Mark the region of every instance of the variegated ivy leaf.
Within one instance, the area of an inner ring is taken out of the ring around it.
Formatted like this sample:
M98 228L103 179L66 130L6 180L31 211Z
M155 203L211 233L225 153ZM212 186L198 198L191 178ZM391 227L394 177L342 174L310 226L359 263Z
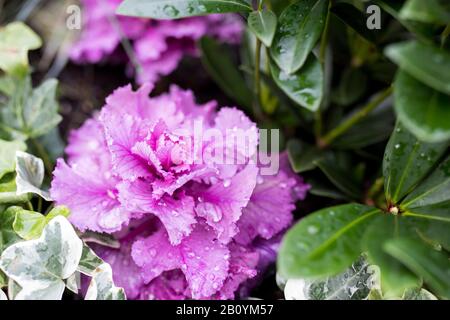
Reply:
M23 76L27 71L29 67L28 64L28 51L40 48L42 44L42 41L36 33L22 22L14 22L9 24L5 27L0 29L0 68L7 73L17 76Z
M438 300L437 297L428 291L424 289L416 288L406 289L401 299L404 300Z
M353 264L352 267L337 276L329 277L324 280L289 279L286 284L284 291L286 300L362 300L367 298L371 289L377 286L379 279L377 268L368 264L363 258Z
M17 295L22 289L14 280L10 279L9 278L8 285L8 296L10 300L15 300L15 299Z
M26 210L20 207L10 207L9 210L14 211L15 215L13 226L14 231L22 238L26 240L30 240L38 238L41 234L44 228L49 222L49 221L57 216L61 215L65 217L69 217L69 211L67 207L59 206L54 208L45 216L40 213Z
M15 298L18 300L41 299L50 300L57 300L61 299L65 286L64 280L68 278L75 272L80 260L82 252L83 244L76 234L72 226L66 218L62 216L57 216L48 223L39 239L21 242L15 244L7 248L0 257L0 267L5 273L10 278L17 282L22 288Z
M94 243L99 244L103 246L116 249L120 248L120 243L110 235L109 234L99 233L89 231L85 231L81 236L81 238L84 242L89 243Z
M41 186L44 178L45 172L43 161L39 158L25 152L20 151L16 151L16 191L17 195L20 195L28 193L33 193L38 195L48 201L51 201L50 193L41 189Z
M3 291L3 290L0 289L0 300L8 300L6 295Z
M70 277L66 279L65 284L66 284L66 288L76 294L78 294L78 293L80 286L80 273L78 272L73 273Z
M368 297L368 300L438 300L438 298L428 291L424 289L418 288L408 288L410 289L406 289L401 297L391 297L387 298L383 296L383 294L380 289L375 289L371 291Z
M103 260L98 257L91 248L89 248L85 243L83 246L82 254L77 270L81 273L89 276L93 276L95 273L96 269L102 265L104 263Z
M96 269L92 279L85 297L85 300L126 300L126 296L123 288L116 287L113 281L112 276L112 270L110 264L104 263Z

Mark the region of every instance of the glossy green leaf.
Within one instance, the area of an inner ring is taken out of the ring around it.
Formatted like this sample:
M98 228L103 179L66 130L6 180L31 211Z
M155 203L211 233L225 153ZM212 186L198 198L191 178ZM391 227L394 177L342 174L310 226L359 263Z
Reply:
M367 74L361 70L353 68L350 68L345 70L341 79L338 88L334 91L332 101L340 105L345 106L351 105L357 101L363 96L367 89Z
M343 2L339 2L332 6L331 11L334 14L348 26L350 27L367 40L373 42L376 40L376 35L374 31L367 28L367 16L353 5L349 3Z
M423 277L425 283L431 287L438 295L446 299L450 298L450 261L447 253L434 250L419 240L407 238L396 238L388 241L384 246L385 251L400 261L420 277Z
M347 160L341 161L335 156L331 154L327 154L327 156L319 160L315 161L315 163L320 169L335 186L340 190L352 198L357 199L361 198L362 194L362 187L360 183L355 174L355 170L354 169Z
M443 213L439 214L433 213L428 213L406 212L403 214L410 222L414 224L416 231L420 236L421 239L430 245L438 249L444 248L446 250L450 250L450 232L448 232L450 227L450 213L448 203L446 204L447 211Z
M202 51L202 61L207 71L225 93L243 107L247 108L247 110L251 110L252 100L252 94L242 76L225 50L213 39L205 37L200 40L200 47Z
M400 18L400 13L402 2L400 1L373 0L374 3L378 5L389 14L397 20L407 29L411 32L418 36L419 39L430 42L430 38L434 36L437 30L436 26L435 26L417 21L413 21Z
M449 143L426 143L420 141L413 135L399 122L396 127L390 139L385 152L383 164L383 172L385 179L385 191L387 199L392 203L397 204L420 182L428 175L447 149Z
M446 0L407 0L400 12L400 18L408 20L415 20L420 21L425 23L429 23L448 24L450 21L450 3Z
M315 146L309 145L297 139L293 139L287 142L287 148L289 160L292 168L296 173L300 173L312 170L317 167L315 162L321 159L324 155L324 151L317 148Z
M16 76L21 77L25 76L28 71L29 66L28 63L28 51L40 48L43 43L37 34L22 22L14 22L0 29L0 68L7 73Z
M64 279L68 278L75 272L81 257L82 249L82 241L79 239L70 223L63 216L58 216L50 221L39 239L20 242L8 247L2 254L0 260L0 267L7 276L18 283L22 289L15 298L19 300L41 299L56 300L61 299L65 286Z
M112 276L112 270L110 264L104 263L96 269L94 273L90 284L88 289L86 293L85 300L126 300L126 297L124 289L115 286Z
M409 41L391 45L385 49L385 54L401 68L405 72L429 86L443 93L450 95L450 53L443 49L417 41Z
M284 73L289 74L297 72L306 62L308 57L321 35L326 19L328 4L328 0L302 0L294 3L285 9L280 16L278 26L271 49L271 55L278 66Z
M414 211L415 208L425 207L448 201L450 201L450 157L447 157L434 171L433 173L407 196L401 204L401 208L405 210L410 210Z
M21 141L5 141L0 139L0 180L7 172L13 172L15 168L15 159L16 151L25 151L26 147L25 143Z
M278 271L283 278L321 278L335 275L343 271L359 258L361 253L360 240L370 222L381 210L358 204L348 204L320 210L307 216L288 231L283 240L278 257Z
M302 68L293 74L288 74L281 70L273 63L271 63L271 71L274 80L281 90L299 105L313 112L319 108L323 97L323 71L319 62L315 56L312 53Z
M356 124L345 133L334 140L331 144L334 147L340 149L357 149L362 148L387 140L392 132L395 122L395 115L391 108L378 108L358 123Z
M450 139L450 123L448 120L450 117L450 96L439 92L423 84L407 74L406 72L399 71L395 81L395 108L399 118L405 126L421 140L431 142L442 142Z
M311 187L311 188L308 192L309 194L322 197L338 200L345 200L349 201L351 200L349 196L340 191L327 181L323 181L322 179L312 178L307 180L307 182Z
M250 29L261 41L266 47L270 47L272 43L275 34L277 22L277 17L272 11L268 10L261 11L255 11L250 13L247 22Z
M49 192L41 189L41 186L44 178L45 172L43 161L39 158L25 152L17 151L16 154L16 193L19 195L30 193L36 194L48 201L51 200Z
M253 9L250 4L243 0L125 0L118 8L116 12L121 15L141 17L157 19L174 19L220 13L239 12L245 13L249 12Z
M285 285L284 292L286 300L363 300L367 298L372 287L372 280L374 276L375 269L367 263L364 259L360 259L344 272L338 275L319 280L289 279Z
M401 296L406 289L416 287L421 285L420 279L416 276L401 263L386 253L383 248L385 241L400 236L417 236L414 224L405 218L396 217L391 215L378 216L371 224L362 238L362 246L368 257L369 262L379 267L380 271L381 287L384 293L388 298Z

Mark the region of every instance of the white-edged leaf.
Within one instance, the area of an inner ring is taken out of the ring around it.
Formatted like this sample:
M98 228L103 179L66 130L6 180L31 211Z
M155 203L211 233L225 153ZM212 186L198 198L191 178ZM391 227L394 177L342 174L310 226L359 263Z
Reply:
M6 295L3 290L0 289L0 301L3 300L8 300L7 296Z
M41 189L41 186L44 178L45 172L44 165L42 160L28 153L20 151L16 151L16 191L17 195L20 195L28 193L33 193L38 195L48 201L51 201L50 193Z
M406 289L401 299L404 300L438 300L438 298L428 291L424 289L416 288Z
M67 278L65 282L66 288L76 294L78 294L78 293L80 286L80 273L78 272L76 272L73 274L68 278Z
M63 216L57 216L51 220L44 230L40 238L35 240L26 241L17 243L7 248L2 254L0 260L0 268L4 271L7 276L15 281L22 287L22 291L17 295L16 299L61 299L65 285L63 280L68 278L75 272L81 258L83 243L78 237L69 221Z
M9 278L8 285L8 296L10 300L15 300L15 299L17 295L22 289L14 280L10 279Z
M376 267L369 265L363 258L353 264L352 267L339 275L320 280L290 279L286 283L284 291L286 300L361 300L366 299L372 289L377 286L379 276Z
M113 280L112 275L112 270L110 264L104 263L96 269L94 273L90 284L85 297L85 300L126 300L126 296L123 288L116 287Z
M89 276L93 276L95 274L95 270L99 267L105 262L95 254L94 251L85 244L83 246L82 254L77 270L81 273Z
M0 29L0 68L7 73L17 76L23 76L28 70L28 51L40 48L42 44L42 41L36 33L22 22L13 22Z

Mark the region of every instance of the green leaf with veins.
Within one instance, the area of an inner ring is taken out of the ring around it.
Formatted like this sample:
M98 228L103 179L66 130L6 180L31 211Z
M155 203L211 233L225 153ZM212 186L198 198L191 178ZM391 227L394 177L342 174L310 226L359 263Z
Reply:
M271 62L270 66L272 75L275 82L282 91L290 98L299 105L313 112L317 111L319 108L323 98L323 81L324 77L322 68L317 58L311 53L303 67L295 73L289 74L279 69L275 63Z
M429 174L448 148L448 143L427 143L419 141L414 135L412 135L399 121L386 147L383 164L383 174L385 178L385 191L387 200L394 204L398 205L403 198L408 194Z
M323 209L311 214L304 218L287 232L283 240L278 257L278 271L283 278L316 278L332 276L344 271L348 267L359 257L362 252L360 245L360 240L366 229L375 216L382 211L378 209L358 204L349 204Z
M416 208L431 206L450 201L450 155L435 169L431 175L414 189L401 203L401 208L406 211L410 211L414 212Z
M328 0L302 0L294 3L286 8L280 16L277 31L270 51L272 57L280 69L287 74L292 74L297 72L306 63L307 59L322 33L325 23L328 5Z
M277 17L272 11L268 10L264 10L262 11L255 11L250 13L248 19L248 26L250 29L256 36L266 47L270 47L272 43L275 34L277 22Z
M448 253L441 251L434 250L419 240L406 237L399 237L399 238L388 240L383 247L386 252L400 261L420 277L423 277L425 283L431 287L438 295L446 299L450 298L450 262Z
M416 230L416 226L411 219L390 215L378 216L371 224L362 238L362 248L367 254L369 262L380 267L381 289L388 298L401 296L404 291L409 288L421 286L421 280L416 276L402 264L397 260L385 252L383 246L386 241L401 236L418 237Z
M445 94L450 95L450 53L444 49L417 41L409 41L407 42L398 43L388 46L385 50L385 54L401 68L401 70L430 87Z
M450 138L450 123L448 120L450 117L450 95L444 94L429 87L410 76L405 72L399 71L396 77L394 85L395 107L399 120L417 137L423 141L434 143L448 141Z

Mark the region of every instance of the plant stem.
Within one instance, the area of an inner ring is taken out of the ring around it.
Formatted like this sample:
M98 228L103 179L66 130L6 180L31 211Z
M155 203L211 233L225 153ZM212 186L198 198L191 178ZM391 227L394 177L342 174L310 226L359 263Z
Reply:
M321 140L321 146L324 147L328 145L332 142L337 138L346 132L354 125L359 122L366 117L369 113L375 109L392 94L394 88L390 87L379 94L376 98L350 117L328 133Z
M51 175L53 171L53 165L46 151L42 145L39 141L33 138L29 138L30 143L34 146L38 155L43 161L45 169L48 175L51 176Z
M120 36L121 45L125 51L126 55L127 55L136 71L136 74L140 74L143 70L141 65L138 59L137 58L133 48L130 42L126 36L125 35L115 15L108 15L108 19L113 27Z

